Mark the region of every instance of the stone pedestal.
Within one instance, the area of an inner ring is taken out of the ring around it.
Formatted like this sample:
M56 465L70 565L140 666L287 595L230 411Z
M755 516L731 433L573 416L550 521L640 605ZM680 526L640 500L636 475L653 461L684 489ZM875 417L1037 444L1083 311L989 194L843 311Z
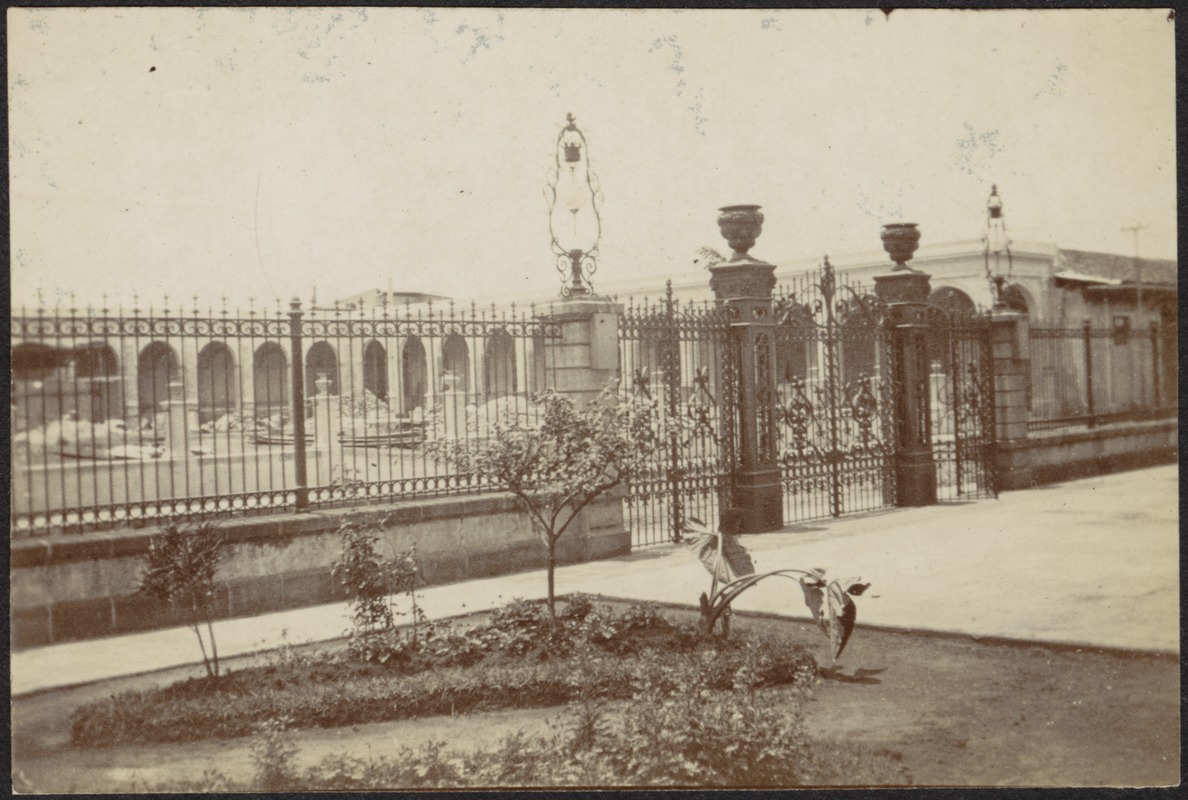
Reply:
M901 261L899 268L874 277L876 294L888 307L891 336L896 448L894 463L897 506L921 506L937 502L937 477L931 442L930 371L927 361L925 311L930 288L930 275L906 268Z
M565 300L553 309L552 313L541 317L543 322L558 325L560 334L559 338L548 337L545 341L545 360L546 380L557 392L571 397L579 408L593 399L616 378L618 370L618 319L623 307L608 299L595 296L583 296Z
M338 397L328 394L329 381L320 377L315 383L318 393L313 400L313 441L316 448L326 447L331 448L338 445L341 428L340 410L338 406Z
M466 409L467 396L465 392L454 388L449 388L442 392L443 410L442 418L444 435L450 438L463 438L466 433L467 414Z
M160 409L155 415L153 426L156 435L163 437L168 451L176 456L184 458L188 454L191 431L198 431L198 414L196 408L184 395L184 387L180 381L175 381L169 384L169 399L158 404Z
M776 284L774 265L744 257L710 267L712 288L718 302L728 308L732 317L733 343L739 369L739 396L734 399L738 426L738 462L736 466L733 499L740 534L775 531L783 528L783 491L777 457L774 408L775 402L775 368L774 321L772 317L772 292Z

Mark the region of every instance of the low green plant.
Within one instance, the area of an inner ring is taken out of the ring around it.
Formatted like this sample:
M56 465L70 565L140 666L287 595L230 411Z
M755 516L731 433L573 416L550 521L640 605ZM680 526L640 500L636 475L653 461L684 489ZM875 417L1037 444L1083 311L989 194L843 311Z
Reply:
M228 552L228 542L212 521L189 526L176 524L168 525L150 539L145 568L141 576L140 590L170 605L181 614L197 638L208 678L217 685L220 673L218 652L213 623L218 566ZM201 630L204 625L209 639L209 652Z
M708 657L638 664L624 676L626 702L612 703L593 693L580 693L550 725L547 734L530 735L521 730L468 752L448 749L444 742L431 740L416 748L404 746L382 755L337 754L326 757L296 778L290 768L292 753L268 759L284 777L267 782L263 771L258 771L254 786L237 788L299 787L307 791L540 787L604 787L627 786L741 788L784 788L809 785L881 785L910 783L904 770L892 760L845 743L817 741L810 736L803 714L805 694L800 688L771 695L760 692L756 665L745 659L736 664L734 685L722 686L716 669L707 669ZM601 670L598 653L588 651L574 664L572 683L589 686ZM750 655L762 658L762 648L755 648Z
M524 603L501 615L494 628L479 625L475 630L428 637L412 657L385 661L363 661L347 652L315 658L277 658L264 666L237 670L221 679L219 703L213 703L201 681L189 681L158 689L130 692L79 707L72 720L72 742L79 746L181 741L205 738L251 735L262 722L288 716L292 727L330 727L499 708L527 708L582 703L591 714L601 701L629 698L636 669L644 671L674 661L696 660L714 690L731 690L744 667L754 672L759 685L806 682L816 674L815 660L804 649L771 637L756 641L744 635L728 641L701 637L694 625L675 625L644 606L615 617L600 606L563 608L555 629L543 608ZM520 637L532 625L536 632Z
M298 787L294 758L299 750L287 731L293 719L285 715L263 721L258 727L251 746L251 756L257 770L256 783L259 788L268 791L284 791Z
M343 543L340 555L332 565L331 572L349 599L352 615L352 628L348 633L350 652L358 658L383 662L418 645L421 628L427 622L415 594L420 574L414 547L389 558L380 553L379 545L383 522L363 515L351 515L338 528ZM396 631L396 616L411 616L410 636L406 637ZM409 611L399 610L396 597L406 594L409 604Z
M731 605L742 593L769 577L783 577L797 581L803 592L805 602L818 625L829 638L831 658L837 660L848 641L855 626L857 610L851 596L861 595L871 585L856 578L842 581L828 579L823 568L804 570L789 568L757 573L749 554L733 534L723 531L712 531L697 519L691 518L685 521L685 532L696 535L685 542L712 575L710 592L699 595L703 634L712 635L720 621L723 638L728 636ZM728 512L724 517L732 519Z

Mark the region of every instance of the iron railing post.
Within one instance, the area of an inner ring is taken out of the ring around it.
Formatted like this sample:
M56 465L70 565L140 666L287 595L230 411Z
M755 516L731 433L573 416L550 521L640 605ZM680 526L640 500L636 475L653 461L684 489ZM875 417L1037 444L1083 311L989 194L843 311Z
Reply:
M1083 323L1083 346L1085 366L1087 411L1088 417L1087 428L1095 428L1095 413L1093 387L1092 342L1092 330L1090 320L1086 319Z
M681 502L681 484L683 476L679 449L678 432L674 422L679 418L679 396L681 385L680 370L679 333L676 323L672 284L669 280L666 286L664 323L662 337L662 354L668 419L673 426L669 430L669 468L671 525L670 540L679 543L683 538L683 512Z
M996 376L994 354L994 337L992 321L988 318L987 323L981 330L982 360L985 365L983 387L979 392L983 417L982 422L983 431L980 437L985 445L985 449L981 454L984 474L986 474L988 487L992 495L997 498L999 494L997 436L997 401L995 396Z
M290 329L292 376L292 411L295 453L294 464L296 485L295 490L295 505L298 512L307 510L309 504L305 433L305 411L302 332L302 315L301 304L298 298L293 298L290 304Z
M963 475L961 431L961 410L962 396L960 346L958 340L959 336L953 321L946 316L944 321L948 328L947 332L949 340L950 350L951 387L953 434L953 450L954 454L956 494L959 498L963 492ZM931 404L931 398L927 401ZM976 380L976 373L973 377Z
M839 445L839 418L841 403L841 385L839 356L841 345L834 316L833 290L836 285L831 266L826 258L821 283L824 290L825 332L825 393L828 400L826 408L829 440L828 461L830 490L829 499L831 516L838 517L842 511L841 478L841 451Z
M1160 363L1159 344L1159 323L1152 321L1150 324L1150 329L1152 356L1152 406L1156 408L1160 406L1161 402L1161 390L1159 372Z

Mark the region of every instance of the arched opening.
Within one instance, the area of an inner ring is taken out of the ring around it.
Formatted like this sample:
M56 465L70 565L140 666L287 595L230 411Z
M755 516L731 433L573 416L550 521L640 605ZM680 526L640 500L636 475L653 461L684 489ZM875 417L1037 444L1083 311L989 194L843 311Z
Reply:
M535 333L532 339L532 351L531 355L532 367L531 379L527 388L531 392L538 392L548 387L549 383L547 379L548 369L548 360L546 352L546 341L544 336ZM626 386L630 388L630 376L625 376Z
M933 371L951 369L950 361L952 360L951 346L953 341L952 328L967 325L969 321L977 312L976 304L964 291L951 287L939 287L931 292L928 299L927 319L929 327L926 337L927 359Z
M1031 302L1028 292L1018 284L1010 284L1003 289L1003 299L1009 309L1030 316L1031 312Z
M11 418L13 431L20 431L43 425L49 420L58 418L68 409L73 407L73 397L65 392L63 384L68 376L68 367L73 353L69 350L38 343L23 343L12 348Z
M387 401L388 395L388 384L387 355L385 347L375 340L370 340L366 346L363 355L363 381L365 391L371 392L378 399Z
M487 396L495 396L511 394L517 391L515 341L506 331L499 331L488 339L485 350L484 371L484 388Z
M160 409L160 404L170 399L170 384L179 379L178 359L172 347L163 342L155 341L146 346L139 354L137 368L137 388L138 410L141 415L153 414Z
M339 387L338 362L334 349L325 341L314 342L307 352L305 369L306 399L311 399L319 395L317 384L320 378L325 377L329 382L326 392L330 395L339 395Z
M814 324L802 307L794 307L776 329L776 383L782 386L800 380L810 383L817 377L818 349Z
M457 333L447 336L443 342L442 351L442 359L443 379L444 381L444 373L449 373L453 378L453 388L465 392L469 392L469 354L465 340Z
M198 409L200 423L220 418L236 409L237 391L234 358L228 346L221 342L212 342L199 351L197 366Z
M75 348L73 359L76 366L76 378L91 378L110 377L118 374L118 361L115 351L108 345L101 343L93 342Z
M12 362L11 366L13 381L45 381L55 376L55 372L67 366L70 360L70 352L40 343L23 343L12 348L11 354Z
M426 355L424 346L419 338L414 336L406 340L402 349L403 412L407 414L415 409L424 407L428 380L428 373Z
M75 348L73 355L75 366L75 376L80 382L79 386L89 398L89 414L86 407L88 403L83 394L79 393L80 417L96 422L122 415L122 390L117 355L112 347L102 342L91 342Z
M877 364L877 347L879 332L876 320L865 314L854 314L843 321L839 337L842 384L846 385L876 375L878 371Z
M289 378L287 358L281 346L274 342L266 342L255 351L253 358L253 397L256 417L270 417L285 410L288 404L288 390Z
M974 315L977 309L972 299L964 292L953 287L939 287L930 293L927 301L931 307L943 310L954 320Z

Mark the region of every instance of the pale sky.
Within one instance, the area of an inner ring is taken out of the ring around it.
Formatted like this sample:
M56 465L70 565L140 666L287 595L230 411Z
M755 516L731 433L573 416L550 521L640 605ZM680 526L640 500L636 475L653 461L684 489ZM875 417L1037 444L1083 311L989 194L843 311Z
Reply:
M319 302L387 286L481 300L514 292L547 296L557 286L542 190L566 112L575 113L605 195L599 279L696 275L695 250L702 245L727 250L715 223L719 205L761 203L768 221L752 255L774 261L879 249L879 225L891 221L917 221L927 243L979 237L990 184L998 183L1012 238L1133 255L1133 238L1121 228L1141 222L1142 255L1172 258L1176 253L1174 30L1165 10L955 11L770 10L214 9L9 9L8 46L12 283L14 305L75 290L79 304L162 299L268 304L317 289Z

